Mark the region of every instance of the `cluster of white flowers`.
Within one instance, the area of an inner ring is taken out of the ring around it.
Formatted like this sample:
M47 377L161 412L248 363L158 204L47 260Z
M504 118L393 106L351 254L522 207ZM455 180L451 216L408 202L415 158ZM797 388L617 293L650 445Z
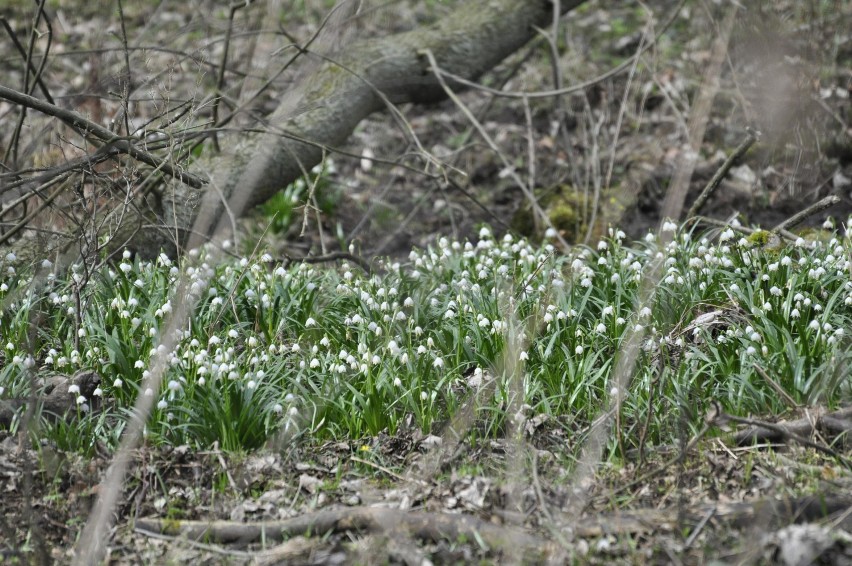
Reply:
M14 339L0 337L6 345L3 358L24 370L41 364L64 372L92 366L106 376L101 394L129 398L160 359L167 367L161 391L152 391L160 411L172 411L198 391L221 387L262 403L267 411L291 422L310 394L337 395L349 390L354 399L382 398L388 406L411 407L403 401L433 402L459 385L482 382L482 367L497 362L511 339L524 372L545 378L554 388L541 395L565 396L564 367L598 368L612 360L626 331L645 333L645 351L723 347L740 358L742 371L752 371L753 358L770 356L784 335L812 347L832 347L843 339L852 313L849 238L821 243L804 241L778 251L763 250L733 227L723 229L714 237L693 238L668 221L662 244L653 233L629 248L622 231L610 230L607 238L561 257L550 244L535 246L510 234L496 239L489 228L482 228L475 243L439 238L433 247L410 252L407 263L383 264L377 276L345 262L335 271L301 264L285 269L269 253L214 267L205 262L205 252L193 251L184 267L161 253L152 263L134 259L128 251L99 282L108 301L101 305L80 294L84 270L68 284L54 282L44 303L55 313L55 340L38 352L29 352ZM184 300L199 304L188 327L173 336L159 336ZM666 309L636 303L643 280L660 265L654 299ZM689 335L675 332L690 325L705 303L721 310L711 325L695 326ZM18 277L16 272L0 288L6 294ZM28 299L17 299L15 309L29 309Z

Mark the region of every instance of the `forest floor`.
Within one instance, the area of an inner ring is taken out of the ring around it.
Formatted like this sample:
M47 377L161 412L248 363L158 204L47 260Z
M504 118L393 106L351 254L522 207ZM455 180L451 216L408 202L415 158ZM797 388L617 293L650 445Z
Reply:
M796 445L737 446L724 436L701 439L685 453L687 433L679 446L653 446L640 458L601 463L583 473L571 457L578 431L569 419L526 421L523 438L453 442L449 434L414 431L316 445L276 446L246 455L142 445L135 453L110 538L109 563L332 564L540 562L701 564L706 562L803 564L817 556L823 563L852 564L852 474L833 458ZM706 207L714 218L770 227L827 195L838 195L842 203L806 224L817 230L828 214L843 223L852 212L852 114L849 101L852 84L852 8L844 2L775 2L749 9L735 27L686 202L691 202L752 125L762 132L761 140L725 181ZM635 70L558 100L530 100L527 113L518 101L468 91L463 97L519 171L556 210L562 201L580 210L597 195L607 210L590 230L580 213L559 227L568 238L593 241L611 224L638 238L658 225L660 206L683 149L692 101L700 87L721 17L699 3L691 3ZM500 156L486 146L452 102L428 108L402 108L421 145L446 166L465 193L405 169L335 156L336 172L329 177L330 210L322 217L284 232L271 246L295 257L324 246L335 249L342 233L365 256L403 256L443 235L465 238L482 222L535 235L524 218L524 196L513 183ZM16 532L18 555L0 543L6 561L67 563L112 457L105 449L89 460L44 446L35 451L16 436L0 432L0 474L3 478L0 536ZM564 85L593 77L631 56L643 40L644 12L631 4L597 2L566 18ZM128 14L130 26L148 26L141 44L173 45L188 50L205 37L220 37L225 21L204 2L189 2L186 7ZM119 51L66 58L51 70L51 82L94 97L69 97L68 102L109 114L110 102L91 102L110 91L122 60ZM412 138L384 115L361 124L345 149L411 165L423 162L403 156ZM79 22L66 1L55 12L62 52L116 44L93 31L110 29L116 15L96 13ZM515 57L493 74L515 91L554 87L546 46L541 44L514 73ZM149 88L173 79L173 88L187 97L201 67L211 81L219 43L200 56L177 63L174 77L157 77ZM442 6L402 8L402 16L378 23L389 33L442 12ZM235 43L235 61L248 62L251 50L270 53L282 38L261 34L255 44ZM323 12L302 10L288 32L303 39ZM227 521L218 535L208 531L197 540L181 532L193 521ZM239 526L262 521L290 533L286 538L241 532ZM761 415L770 421L803 417L804 409L792 407L787 415ZM152 52L144 62L150 69L174 56ZM249 235L264 221L260 214L245 222ZM312 531L298 521L307 517L327 527ZM850 457L848 436L834 447ZM0 111L0 124L8 125L14 114ZM259 110L277 96L275 91L256 105ZM661 21L675 3L663 2Z

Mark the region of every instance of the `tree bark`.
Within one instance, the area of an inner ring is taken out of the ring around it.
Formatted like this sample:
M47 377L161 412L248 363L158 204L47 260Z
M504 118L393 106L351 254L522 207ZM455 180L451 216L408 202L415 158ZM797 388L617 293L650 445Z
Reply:
M127 246L150 258L162 250L173 256L185 249L199 246L215 235L218 240L230 237L234 222L246 210L265 201L320 162L325 152L343 143L362 119L391 105L406 103L434 103L447 97L425 55L429 51L442 71L473 81L533 39L537 28L546 28L553 20L554 3L548 0L485 0L461 3L455 11L431 25L400 34L357 42L325 58L311 53L315 67L292 91L285 94L277 109L267 118L265 133L244 133L221 154L205 153L185 171L169 162L159 166L175 175L190 173L188 185L170 176L156 202L136 202L113 213L111 220L101 223L98 238L79 239L70 245L67 237L36 233L15 243L16 256L24 260L59 259L59 263L66 266L81 256L91 255L97 242L109 239L111 251ZM140 159L146 155L123 139L101 141L126 146L123 152ZM582 4L585 0L563 0L557 5L563 14ZM446 79L449 88L460 90L465 86ZM75 113L66 112L65 122L73 125Z
M75 416L78 408L76 401L78 396L82 395L87 399L87 403L95 404L98 400L93 394L100 383L100 376L95 372L86 370L79 372L73 376L68 376L59 374L49 377L35 395L34 400L41 405L41 414L50 420L66 418L69 414ZM30 401L30 398L12 398L5 400L0 400L0 426L9 427L15 417L20 415ZM71 385L76 385L79 390L75 393L71 393L69 389ZM96 406L90 406L88 410L95 410Z
M462 3L459 8L435 24L383 38L360 41L321 61L316 70L287 95L269 118L265 134L245 134L223 154L205 155L188 169L209 183L197 189L175 180L166 183L158 207L139 206L124 211L121 226L107 224L115 246L128 245L147 257L163 250L172 255L180 249L196 247L218 233L225 239L234 220L249 208L263 202L322 160L324 149L336 147L346 139L361 120L391 104L437 102L446 96L423 53L431 51L440 69L467 79L476 79L534 38L537 28L547 27L553 19L553 4L546 0L486 0ZM57 244L45 254L45 242L42 238L35 253L22 252L18 255L35 259L57 255ZM558 5L563 14L581 4L585 0L564 0ZM448 81L453 90L463 86Z

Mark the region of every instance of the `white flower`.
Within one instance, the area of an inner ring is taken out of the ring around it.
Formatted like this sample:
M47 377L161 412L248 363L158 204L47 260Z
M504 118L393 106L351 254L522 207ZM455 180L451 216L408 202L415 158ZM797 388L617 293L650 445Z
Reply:
M421 391L420 396L421 401L425 401L428 399L428 395L425 391Z
M117 389L122 387L123 383L123 381L119 378L117 378L113 383L113 388L115 388Z
M163 399L159 401L157 405L158 409L163 410L167 408L168 406L168 402L164 399Z
M606 332L606 328L605 324L601 323L599 323L596 327L596 332L601 333L602 333Z
M528 353L525 351L521 351L519 355L519 360L524 361L528 360L529 358Z
M312 327L317 325L317 323L314 318L310 317L305 321L305 327Z
M575 353L578 355L580 355L583 353L584 349L582 345L577 345L575 349Z
M76 399L76 404L79 405L83 405L86 401L86 397L82 395L79 395Z
M436 357L433 363L433 367L441 369L444 365L444 360L440 357Z
M80 393L80 389L78 385L77 384L73 384L69 386L68 391L69 394L75 395Z
M670 221L665 221L662 226L661 231L666 232L673 232L677 230L679 226L675 223Z
M180 384L178 381L174 380L170 380L168 384L168 388L172 391L176 391L180 389Z

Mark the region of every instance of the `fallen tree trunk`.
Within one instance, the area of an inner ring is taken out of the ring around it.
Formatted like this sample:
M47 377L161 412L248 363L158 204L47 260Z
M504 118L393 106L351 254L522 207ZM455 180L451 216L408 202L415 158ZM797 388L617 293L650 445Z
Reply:
M166 184L157 205L137 203L121 211L121 222L107 222L103 225L115 247L130 246L147 257L163 249L170 255L183 248L199 246L216 233L225 234L244 211L266 200L322 160L324 152L341 144L364 118L375 112L399 103L430 103L445 99L446 93L431 68L426 53L430 53L441 70L468 79L476 79L531 40L539 28L548 26L553 20L553 5L550 1L492 0L485 2L463 2L458 9L433 25L380 39L360 41L320 61L318 67L286 95L276 110L268 118L264 134L242 133L226 153L205 155L188 168L191 174L208 182L200 187L173 180ZM19 240L18 257L36 260L54 256L63 248L69 250L67 241L49 241L44 237ZM563 14L583 3L583 0L563 0L559 5ZM462 89L463 85L448 81L452 89Z
M530 2L526 0L500 0L467 3L433 26L377 40L364 41L330 57L282 103L269 118L269 133L248 138L236 148L233 159L216 167L212 176L213 190L207 189L203 199L198 191L182 184L174 185L173 198L167 194L164 220L176 219L176 230L195 226L188 239L178 238L179 243L189 242L191 248L218 232L227 229L226 211L237 217L246 209L267 200L279 190L321 161L325 147L336 147L348 137L361 120L391 104L436 102L447 97L423 53L430 50L441 69L462 77L477 78L527 43L539 28L553 19L551 2ZM564 12L582 2L576 0L561 3Z
M330 532L391 532L434 542L464 538L471 540L479 538L493 548L503 550L514 549L538 560L558 549L556 543L515 526L494 524L469 515L435 513L371 507L354 507L319 511L288 519L253 523L226 521L182 521L153 518L138 518L133 526L140 531L222 543L247 543L265 540L279 540L295 536L322 536ZM814 522L837 514L841 525L849 524L848 510L852 500L846 493L827 493L818 495L725 503L709 503L687 508L621 510L613 513L578 518L575 524L563 526L565 533L581 538L594 538L608 535L643 534L654 532L675 532L687 525L692 526L699 524L709 516L738 529L759 526L765 529L776 529L794 523Z
M85 370L79 372L73 376L55 375L46 379L32 400L41 406L41 415L51 420L64 418L69 415L76 416L78 408L82 410L77 401L79 396L85 397L88 409L94 409L88 405L97 402L97 398L93 394L100 383L100 377L96 372ZM8 428L16 416L20 416L31 399L27 398L11 398L0 401L0 427ZM72 391L71 386L76 386L76 390Z

